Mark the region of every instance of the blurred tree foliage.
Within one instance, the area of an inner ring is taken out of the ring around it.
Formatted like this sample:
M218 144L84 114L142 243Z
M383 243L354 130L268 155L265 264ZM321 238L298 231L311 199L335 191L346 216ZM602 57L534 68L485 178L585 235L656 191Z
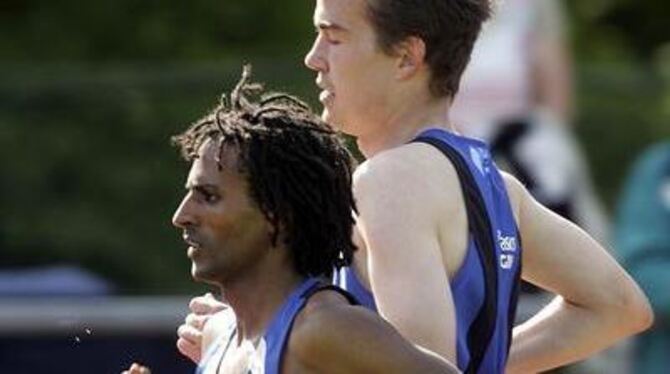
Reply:
M1 178L0 257L3 266L22 266L70 262L77 263L115 282L123 292L174 292L188 289L190 267L180 235L170 224L171 215L182 197L188 165L178 158L178 152L170 146L169 139L216 104L220 93L231 88L240 76L240 63L222 60L215 65L133 66L107 68L100 71L94 68L39 68L23 70L16 76L0 75L0 148L4 157L0 161ZM294 92L306 93L306 88L297 85L290 79L300 75L297 62L253 61L261 81L273 80L277 87ZM307 76L297 81L309 83Z
M670 137L670 34L667 21L670 17L670 4L664 1L607 0L587 1L570 0L566 2L571 22L572 40L576 58L576 65L578 117L576 130L589 160L596 184L608 205L612 206L619 191L621 181L637 153L650 144Z
M209 60L226 56L238 56L268 52L278 52L288 55L303 52L310 37L312 3L308 1L240 0L204 0L190 1L168 0L100 0L94 1L72 0L51 1L41 0L3 0L0 4L0 44L4 60L39 62L74 60L108 64L126 60L159 62L164 61L178 61Z
M169 137L212 107L220 94L236 81L242 62L253 62L257 78L271 87L300 94L315 103L312 74L302 67L302 57L312 41L312 1L297 0L153 1L108 0L90 1L1 0L0 4L0 170L0 267L15 267L57 263L77 263L113 281L123 293L148 292L161 293L192 292L188 262L177 231L170 226L170 216L181 198L187 167L169 145ZM627 167L640 148L662 137L670 138L670 51L667 28L670 7L663 1L608 0L584 1L568 0L572 33L577 59L579 116L577 130L584 145L598 185L611 204Z

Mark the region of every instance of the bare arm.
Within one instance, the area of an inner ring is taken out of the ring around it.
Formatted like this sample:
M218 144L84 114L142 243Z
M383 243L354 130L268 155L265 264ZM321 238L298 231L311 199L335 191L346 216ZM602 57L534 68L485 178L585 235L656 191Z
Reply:
M440 355L451 362L456 360L456 341L455 312L448 279L440 249L435 212L435 200L430 199L432 195L439 193L426 175L421 161L413 160L416 154L406 152L385 157L379 156L359 169L354 181L354 191L358 202L359 214L357 224L367 248L368 275L379 313L388 321L407 339Z
M518 203L519 209L519 224L523 246L523 279L559 295L555 300L528 321L515 328L507 372L512 373L538 372L583 359L611 345L617 340L645 329L650 325L653 317L647 299L632 279L600 245L575 225L548 210L535 201L520 183L511 177L506 176L507 188Z
M435 354L416 347L403 338L386 322L377 315L361 307L352 307L347 304L319 309L317 313L311 313L309 319L295 327L290 338L288 353L294 361L311 372L326 373L392 373L460 373L456 367Z

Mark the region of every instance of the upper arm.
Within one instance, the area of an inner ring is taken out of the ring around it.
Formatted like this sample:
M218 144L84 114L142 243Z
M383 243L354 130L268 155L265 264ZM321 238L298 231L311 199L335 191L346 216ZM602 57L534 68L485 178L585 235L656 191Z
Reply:
M522 277L526 280L561 296L569 303L593 310L604 310L620 313L621 317L631 316L628 312L638 316L646 316L648 311L646 299L635 283L603 247L577 226L545 208L534 199L517 180L511 177L506 177L508 188L518 202L519 216L518 220L523 249L523 264Z
M368 275L379 313L391 323L406 338L438 353L448 359L455 359L455 313L451 293L438 238L437 217L439 202L432 198L435 181L427 177L420 162L409 160L401 161L396 156L395 160L382 160L376 163L368 164L362 175L356 175L354 186L359 212L357 224L367 248Z
M294 360L315 372L378 373L456 373L457 371L453 366L439 356L419 349L400 336L392 327L377 315L361 307L353 307L346 304L334 307L322 308L312 313L299 324L294 327L289 343L289 353ZM329 326L325 330L322 326Z

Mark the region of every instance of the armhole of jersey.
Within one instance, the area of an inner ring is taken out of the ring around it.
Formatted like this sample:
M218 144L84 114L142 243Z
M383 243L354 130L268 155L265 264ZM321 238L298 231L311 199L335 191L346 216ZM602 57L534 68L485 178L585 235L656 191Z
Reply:
M305 292L302 296L306 301L312 296L317 293L325 290L329 290L334 291L338 293L344 297L351 305L361 305L358 301L352 294L341 288L333 284L321 283L316 286L309 289L305 291Z
M519 266L518 266L514 275L514 283L511 290L509 302L508 307L508 318L507 345L506 349L508 355L510 350L512 341L512 334L516 317L516 313L518 304L518 300L521 287L521 283L522 259L523 256L518 256ZM523 248L523 244L521 238L520 232L517 229L518 248Z
M484 271L485 297L484 302L477 314L468 332L467 343L470 355L470 360L466 368L463 372L467 374L478 372L487 350L495 329L497 313L498 285L498 276L496 266L496 250L492 234L491 224L483 197L472 174L463 157L449 145L431 137L420 137L412 141L428 144L436 148L452 162L458 174L464 198L470 232L472 233Z
M299 299L300 301L296 308L293 310L291 320L285 328L286 329L281 341L279 351L279 355L272 359L277 370L282 367L284 359L283 354L284 349L289 340L296 318L305 307L310 297L319 292L325 290L333 290L345 297L348 302L353 305L359 305L359 304L355 297L346 291L337 286L322 280L316 280L315 283L310 286L299 294Z

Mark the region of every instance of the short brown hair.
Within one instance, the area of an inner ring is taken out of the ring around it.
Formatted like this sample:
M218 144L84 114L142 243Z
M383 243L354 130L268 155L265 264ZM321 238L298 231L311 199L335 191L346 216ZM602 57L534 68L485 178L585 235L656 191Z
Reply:
M426 61L431 71L430 91L435 97L453 96L457 93L461 76L470 59L471 52L483 24L491 14L491 0L367 0L367 14L376 33L379 46L386 54L393 54L393 46L409 37L414 36L422 39L426 46Z

